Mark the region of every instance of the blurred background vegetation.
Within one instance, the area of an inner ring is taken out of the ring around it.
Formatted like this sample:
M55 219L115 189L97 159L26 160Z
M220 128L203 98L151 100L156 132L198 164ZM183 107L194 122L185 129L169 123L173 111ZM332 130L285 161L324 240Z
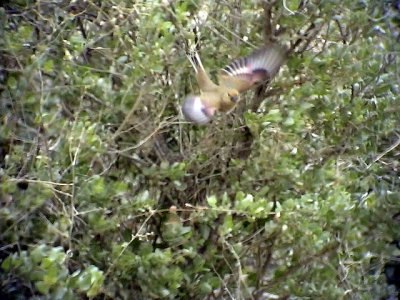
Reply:
M0 10L0 263L1 299L384 299L396 299L396 278L400 235L400 103L399 98L400 0L344 0L118 1L48 1L19 0L2 2ZM217 116L209 126L195 126L182 119L180 107L184 95L198 91L193 71L184 54L196 48L213 77L220 67L272 40L284 44L290 51L290 58L272 84L247 93L239 107L231 114Z

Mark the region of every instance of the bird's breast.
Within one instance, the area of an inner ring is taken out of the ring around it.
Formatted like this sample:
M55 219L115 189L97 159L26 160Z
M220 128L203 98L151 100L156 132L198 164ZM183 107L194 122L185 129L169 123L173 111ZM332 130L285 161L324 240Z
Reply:
M220 107L219 110L225 112L230 111L235 105L235 103L234 102L230 102L228 103L223 101L223 99L221 99Z
M226 93L226 91L217 89L215 91L211 92L203 92L201 95L201 99L203 103L214 108L219 111L226 112L231 110L235 105L235 103L231 101L224 100L224 96Z

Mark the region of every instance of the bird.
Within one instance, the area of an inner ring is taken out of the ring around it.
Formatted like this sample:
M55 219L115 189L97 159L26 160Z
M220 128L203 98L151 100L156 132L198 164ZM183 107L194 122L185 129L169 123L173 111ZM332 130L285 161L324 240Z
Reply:
M235 60L224 68L219 71L217 76L219 84L215 84L209 77L203 66L200 58L197 52L187 56L190 62L195 70L197 82L200 89L200 95L188 95L183 102L181 110L186 119L190 122L200 125L205 125L211 120L216 111L231 112L240 101L240 94L260 84L269 82L278 72L280 68L285 62L287 58L287 51L283 47L276 43L271 43L253 51L250 55Z

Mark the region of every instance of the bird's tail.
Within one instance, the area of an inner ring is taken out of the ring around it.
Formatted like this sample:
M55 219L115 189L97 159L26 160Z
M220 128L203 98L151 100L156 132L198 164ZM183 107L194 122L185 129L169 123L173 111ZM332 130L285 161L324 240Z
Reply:
M195 70L195 71L197 74L199 69L204 70L204 68L202 64L201 60L197 52L195 50L194 52L187 54L186 55L188 59L192 65Z

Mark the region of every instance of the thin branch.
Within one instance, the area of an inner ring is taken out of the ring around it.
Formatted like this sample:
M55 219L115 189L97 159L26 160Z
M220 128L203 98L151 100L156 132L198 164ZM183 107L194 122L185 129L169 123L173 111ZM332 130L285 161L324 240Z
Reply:
M316 259L320 258L324 255L328 254L336 250L339 246L339 242L336 241L329 244L319 251L318 253L311 255L308 256L299 262L298 264L288 267L285 273L281 276L268 282L262 287L261 287L257 293L257 296L261 295L264 291L267 291L270 287L275 285L284 280L289 276L299 269L311 263Z
M335 22L337 25L339 29L340 35L341 35L343 44L347 44L347 35L345 34L343 29L344 27L336 17Z
M275 3L274 1L265 1L264 4L264 40L266 43L270 41L273 34L272 15L272 8Z
M395 149L396 148L400 145L400 136L397 141L383 152L376 157L366 168L368 170L372 165L378 161L384 156L388 153Z
M128 243L123 246L123 248L118 255L113 261L112 263L105 274L104 277L105 278L108 276L113 269L115 265L122 255L126 250L132 243L134 241L140 236L140 233L144 227L156 211L150 211L150 214L143 222L135 235L132 235L131 239Z
M48 181L39 180L23 179L19 179L11 178L6 181L15 181L20 182L22 181L30 183L48 184L50 185L67 186L71 186L74 184L72 183L60 183Z
M142 86L134 104L129 112L125 117L123 121L117 130L111 138L111 141L114 141L120 134L127 124L132 118L133 114L136 110L141 102L143 98L143 96L147 90L148 82L146 81ZM128 88L125 93L122 101L125 99L132 88L133 86L133 82Z
M312 30L316 27L314 22L315 18L316 17L313 17L309 26L306 30L304 34L301 35L293 44L290 48L289 53L294 52L295 48L297 48L300 44L300 43L309 38L309 34L310 35ZM300 31L296 32L299 34L300 34Z

